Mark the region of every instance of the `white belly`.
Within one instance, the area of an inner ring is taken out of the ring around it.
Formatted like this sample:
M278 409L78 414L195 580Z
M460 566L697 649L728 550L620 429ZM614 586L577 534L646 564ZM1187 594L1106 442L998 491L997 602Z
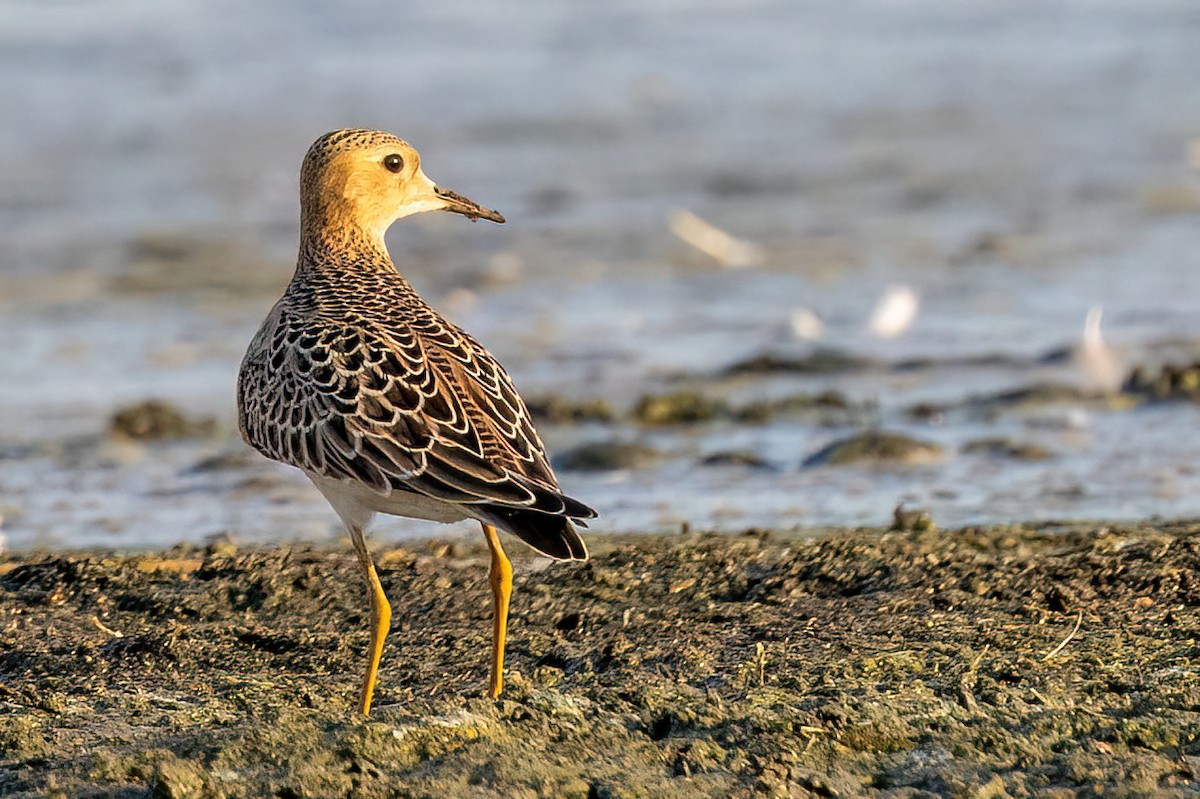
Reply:
M463 507L407 491L394 491L388 495L382 495L357 482L308 474L311 480L326 498L346 524L363 529L374 514L379 513L445 523L460 521L472 517Z

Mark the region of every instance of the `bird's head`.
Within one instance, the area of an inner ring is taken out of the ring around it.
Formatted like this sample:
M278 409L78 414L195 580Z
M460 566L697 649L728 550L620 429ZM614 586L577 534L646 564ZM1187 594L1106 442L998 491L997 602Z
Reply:
M308 150L301 169L301 213L306 224L355 226L381 238L389 226L397 219L420 212L440 210L461 214L473 220L484 219L498 223L505 222L503 216L433 182L422 170L418 153L412 146L390 133L363 129L350 129L331 132L319 138Z

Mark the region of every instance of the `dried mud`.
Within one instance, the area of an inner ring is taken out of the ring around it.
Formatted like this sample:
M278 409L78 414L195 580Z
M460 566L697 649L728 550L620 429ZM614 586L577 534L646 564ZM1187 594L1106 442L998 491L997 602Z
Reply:
M395 608L375 714L364 723L350 713L366 645L366 599L350 552L292 548L11 559L0 565L0 794L7 796L154 797L663 797L1194 796L1200 788L1200 525L1094 526L911 532L833 531L808 540L754 532L739 537L595 538L588 564L549 563L518 554L506 691L500 702L482 698L491 629L485 553L469 545L432 542L379 552L381 576Z

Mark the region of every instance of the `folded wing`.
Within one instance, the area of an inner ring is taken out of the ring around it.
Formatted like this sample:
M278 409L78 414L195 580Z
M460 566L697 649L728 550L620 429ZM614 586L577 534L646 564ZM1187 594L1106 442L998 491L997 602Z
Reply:
M504 370L472 337L435 316L395 330L337 323L318 326L280 312L254 357L248 356L239 383L243 433L249 443L267 455L321 476L354 479L383 495L396 491L412 491L459 506L477 518L511 531L553 557L584 557L587 553L569 521L595 517L593 509L561 493L528 412Z

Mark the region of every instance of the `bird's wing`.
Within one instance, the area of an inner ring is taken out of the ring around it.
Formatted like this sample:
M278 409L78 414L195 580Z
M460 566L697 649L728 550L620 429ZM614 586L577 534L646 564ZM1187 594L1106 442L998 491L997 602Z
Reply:
M454 427L451 439L439 440L450 449L434 448L428 470L437 477L456 465L447 456L458 448L466 449L473 456L479 456L503 473L505 480L534 495L533 501L519 503L533 510L580 519L596 516L591 508L562 494L528 410L507 373L495 358L469 334L437 318L430 328L422 330L421 339L429 362L437 374L444 395L463 411L467 424L465 432Z
M589 519L592 510L560 493L526 409L502 368L475 341L447 323L420 327L390 326L386 331L364 324L292 318L281 311L270 331L261 332L257 355L246 362L239 385L244 437L264 454L318 475L356 479L383 495L397 489L412 490L450 503L523 507L553 514Z

